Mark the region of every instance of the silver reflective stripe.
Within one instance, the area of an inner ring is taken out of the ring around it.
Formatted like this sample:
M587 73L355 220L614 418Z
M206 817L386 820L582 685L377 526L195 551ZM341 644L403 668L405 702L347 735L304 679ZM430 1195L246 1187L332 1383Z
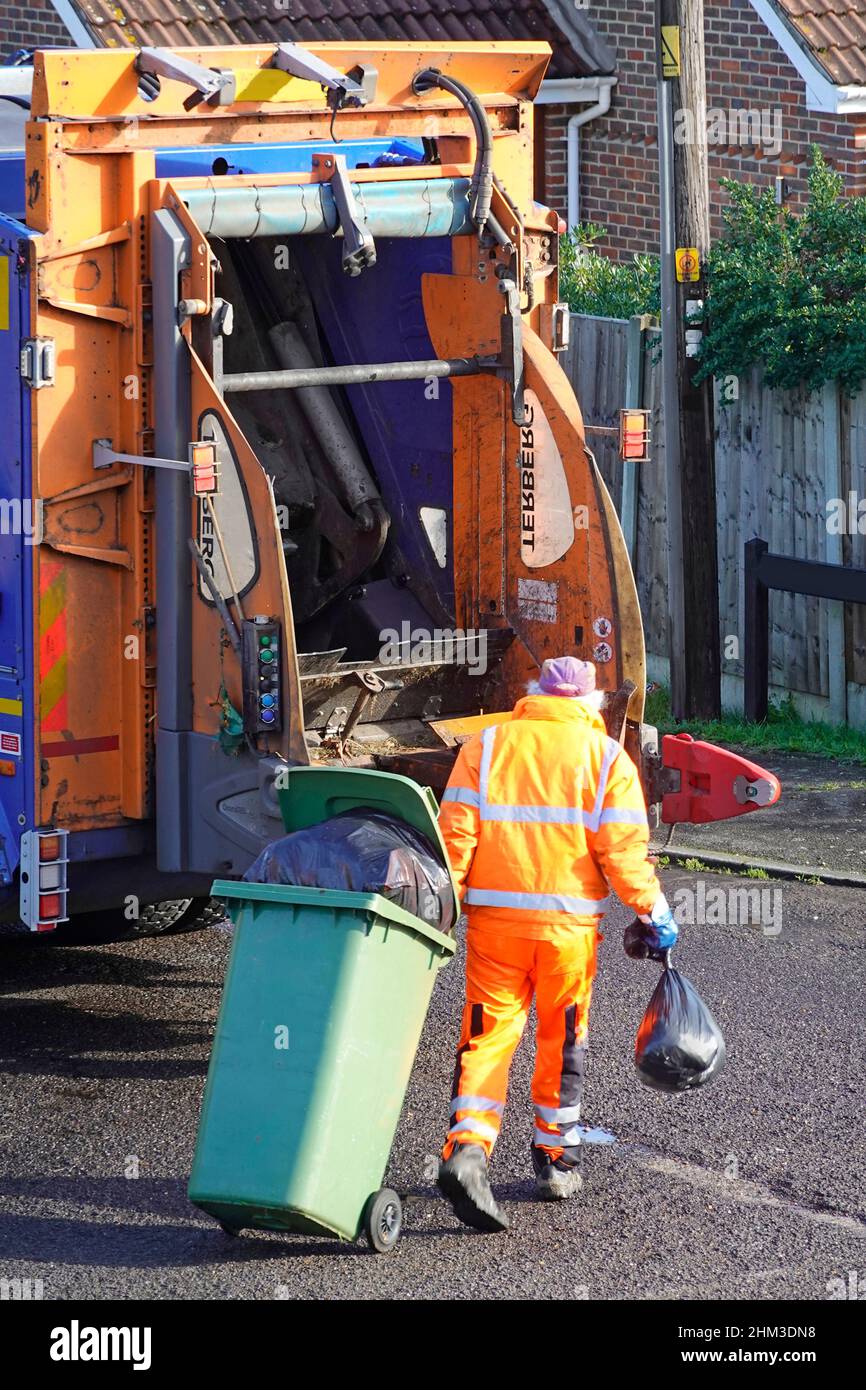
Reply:
M605 740L605 750L600 770L594 806L588 825L593 831L597 831L601 819L611 765L621 750L620 744L608 737Z
M556 911L580 915L593 915L603 913L609 900L608 896L601 900L594 900L558 894L537 894L484 889L476 887L469 887L465 896L466 903L482 906L510 908L527 911Z
M579 808L550 806L514 805L493 805L486 803L483 808L481 819L488 821L512 822L521 823L542 823L589 824L592 815Z
M560 1108L534 1105L536 1117L548 1123L557 1124L566 1124L580 1119L581 1107L579 1103L574 1105Z
M493 725L485 729L482 734L482 754L479 771L479 783L480 805L482 814L481 818L484 819L487 807L489 775L495 737L497 726Z
M603 811L599 821L600 825L609 824L631 824L648 825L647 818L645 811L637 809L620 809L614 808Z
M489 777L497 726L490 726L482 732L482 753L479 775L479 798L480 820L485 821L517 823L580 824L593 832L597 831L603 818L603 807L610 767L621 750L619 743L612 739L606 738L593 810L589 812L579 807L490 804L488 797ZM627 822L631 823L633 812L621 813Z
M504 1111L504 1103L481 1096L467 1095L460 1095L452 1102L450 1112L452 1116L461 1110L489 1111L501 1116Z
M533 1142L537 1145L549 1148L572 1148L578 1146L582 1141L582 1134L580 1128L576 1126L560 1134L552 1134L536 1126L534 1130Z
M498 1137L498 1130L478 1120L467 1118L452 1126L449 1131L449 1138L463 1132L469 1132L491 1140L495 1142Z
M460 787L446 788L442 798L442 803L449 802L454 802L471 806L476 807L480 806L480 801L479 792L468 788Z

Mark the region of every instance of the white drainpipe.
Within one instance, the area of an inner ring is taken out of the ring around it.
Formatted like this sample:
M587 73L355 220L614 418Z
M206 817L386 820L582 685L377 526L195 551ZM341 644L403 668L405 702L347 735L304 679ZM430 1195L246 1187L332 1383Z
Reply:
M618 80L614 75L588 78L572 79L553 79L543 82L535 100L537 104L572 104L576 102L591 102L593 103L569 117L566 130L567 148L567 224L570 229L580 221L580 127L607 113L610 107L612 89Z

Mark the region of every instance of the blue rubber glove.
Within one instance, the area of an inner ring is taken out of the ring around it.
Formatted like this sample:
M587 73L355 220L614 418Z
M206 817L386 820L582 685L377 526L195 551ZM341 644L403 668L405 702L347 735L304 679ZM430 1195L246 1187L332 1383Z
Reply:
M665 951L671 949L677 941L678 935L678 927L665 897L661 895L655 904L649 917L642 915L640 919L647 927L646 938L647 944L657 951Z

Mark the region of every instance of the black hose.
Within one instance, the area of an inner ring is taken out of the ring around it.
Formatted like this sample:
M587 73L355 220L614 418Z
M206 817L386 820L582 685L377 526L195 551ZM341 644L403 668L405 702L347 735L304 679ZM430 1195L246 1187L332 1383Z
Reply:
M0 93L0 99L7 101L29 112L31 108L31 102L25 98L14 95Z
M476 94L467 86L457 79L446 76L436 68L428 68L415 75L411 87L417 96L437 87L457 97L467 111L473 123L477 145L475 163L470 190L470 214L479 236L483 234L489 218L493 186L493 138L486 110Z

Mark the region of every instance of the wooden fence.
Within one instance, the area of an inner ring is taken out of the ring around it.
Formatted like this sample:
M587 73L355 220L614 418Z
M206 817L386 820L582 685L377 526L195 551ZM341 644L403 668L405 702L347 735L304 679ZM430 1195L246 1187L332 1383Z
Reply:
M866 389L849 399L832 386L812 396L767 389L757 368L732 386L736 398L726 404L716 399L716 464L723 701L731 709L741 705L743 626L743 546L748 539L760 535L775 553L866 566ZM624 466L634 474L626 479L614 436L588 434L588 440L609 486L632 548L652 674L665 678L668 647L666 515L659 330L640 328L640 322L572 315L570 348L561 360L574 385L587 425L617 425L620 406L640 403L651 411L652 449L649 464ZM844 613L844 665L833 643L834 605L827 601L775 592L770 601L772 686L781 694L791 693L805 712L866 726L866 608L850 605ZM846 526L841 536L828 526L828 511ZM845 508L827 505L839 497ZM855 510L863 498L863 517ZM631 494L637 494L634 519Z

